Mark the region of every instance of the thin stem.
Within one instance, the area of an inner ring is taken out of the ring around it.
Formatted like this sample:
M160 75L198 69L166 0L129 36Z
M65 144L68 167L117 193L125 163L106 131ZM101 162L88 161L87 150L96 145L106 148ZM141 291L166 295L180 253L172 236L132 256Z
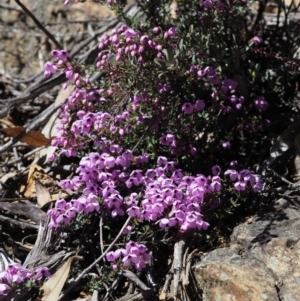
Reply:
M38 28L42 30L45 34L55 45L58 49L63 49L62 45L58 42L55 38L40 22L30 11L20 0L15 0L16 2L23 10L34 22L38 27Z

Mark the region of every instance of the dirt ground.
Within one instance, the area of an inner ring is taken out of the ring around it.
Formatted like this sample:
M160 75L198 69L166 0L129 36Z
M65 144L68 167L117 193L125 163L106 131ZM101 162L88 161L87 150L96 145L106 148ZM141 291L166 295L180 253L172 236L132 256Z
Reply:
M0 47L0 74L19 79L27 79L42 71L44 63L50 58L50 51L54 48L53 44L45 35L23 11L14 0L1 1L0 3L0 38L1 42ZM92 2L80 3L64 6L62 0L52 0L54 1L40 0L33 1L29 0L24 0L23 3L36 17L55 37L62 45L70 51L83 39L88 35L92 35L94 30L98 27L99 21L113 16L113 13L106 7Z

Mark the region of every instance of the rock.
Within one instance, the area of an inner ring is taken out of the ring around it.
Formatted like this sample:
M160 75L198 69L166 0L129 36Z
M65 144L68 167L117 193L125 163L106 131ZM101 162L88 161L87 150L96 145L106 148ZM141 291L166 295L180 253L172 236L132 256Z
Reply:
M198 287L203 291L202 299L210 301L263 301L267 300L274 301L299 301L300 291L300 213L299 208L292 206L287 200L281 199L275 203L273 208L266 214L256 216L235 228L232 235L230 247L218 249L208 253L202 256L200 261L193 268L193 274Z

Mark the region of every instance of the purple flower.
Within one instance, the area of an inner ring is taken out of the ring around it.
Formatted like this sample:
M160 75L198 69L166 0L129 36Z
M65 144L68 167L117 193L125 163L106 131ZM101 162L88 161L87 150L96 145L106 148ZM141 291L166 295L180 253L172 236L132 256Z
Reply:
M50 278L51 276L51 275L48 268L46 267L39 267L41 268L37 268L35 271L36 274L35 277L37 280L41 280L43 278Z
M141 271L142 269L146 267L146 265L145 261L140 261L136 263L135 262L135 267L137 271Z
M47 77L51 76L51 74L53 74L57 72L57 68L53 63L48 61L48 62L45 63L44 67L45 73L44 71L44 76Z
M125 235L126 234L130 234L132 230L132 227L131 226L127 226L124 230Z
M51 55L52 53L53 58L54 56L55 58L60 56L60 51L58 50L54 50L56 49L52 50Z
M196 100L195 104L194 105L194 109L198 111L200 111L204 109L205 107L205 105L204 100Z
M223 2L219 2L217 6L218 9L222 11L225 10L226 6L227 7Z
M135 171L131 172L129 179L127 180L125 184L126 184L127 188L131 188L133 183L135 186L139 186L143 182L143 178L142 171L140 170L133 170Z
M33 274L32 273L31 271L21 266L21 264L17 263L11 263L10 265L9 263L6 273L6 278L9 283L20 283L24 282L25 279L31 278Z
M71 220L70 216L69 215L64 213L64 214L59 215L56 220L56 223L59 224L63 223L66 224L70 224Z
M175 36L177 32L177 29L174 27L172 27L167 31L169 37L170 36Z
M192 114L193 112L193 105L189 102L185 102L182 106L182 111L183 111L187 114Z
M116 161L114 157L110 156L106 156L108 157L104 158L105 165L107 168L111 168L115 165Z
M222 86L222 91L223 93L227 93L228 90L235 90L238 84L237 82L231 79L225 79L224 81L223 79Z
M195 155L197 152L197 148L191 145L190 146L190 153L191 155Z
M117 157L116 162L119 166L120 165L125 168L130 166L130 160L125 157L124 154L121 156Z
M234 167L239 163L235 160L231 161L230 161L229 165L231 166L229 167Z
M160 166L166 166L166 165L168 162L167 158L162 156L158 157L157 161L157 165Z
M211 0L206 0L202 3L202 7L203 6L207 8L212 8L213 6L213 4Z
M219 77L216 75L211 75L210 77L209 75L209 80L211 84L215 85L219 85L221 81Z
M0 284L0 296L7 292L10 288L7 284L1 283Z
M252 41L257 45L262 44L263 43L263 39L261 37L257 36L256 36L252 38Z
M138 261L138 259L136 255L134 254L129 254L123 258L122 261L125 267L127 267L131 265L131 263L137 263Z
M269 104L265 99L263 96L258 96L254 101L255 108L259 111L261 112L266 110L268 108Z
M194 72L198 71L198 67L195 65L191 65L190 68L189 72L190 70L190 72Z
M119 248L121 249L117 249L114 253L114 255L116 259L120 258L122 256L126 256L128 252L123 248Z
M230 102L234 104L236 104L239 100L239 98L235 95L231 95L230 98Z
M220 174L221 170L220 166L216 165L212 167L212 172L214 176L218 176Z
M231 147L231 146L230 142L226 141L222 143L222 147L225 149L230 149Z
M236 107L237 110L241 110L242 108L242 104L241 103L237 103L235 107Z
M68 52L65 50L53 50L52 52L52 56L56 58L60 58L60 59L64 60L68 58Z
M235 181L238 177L239 174L238 173L236 170L228 170L224 173L225 175L229 174L231 181Z
M235 183L234 186L236 190L240 192L240 191L244 191L246 188L246 183L244 182L239 181Z
M131 206L127 211L127 213L130 217L139 216L141 215L141 212L139 207L135 206Z
M57 208L64 210L66 208L67 202L63 199L59 199L61 200L57 200L55 206Z
M114 251L111 251L107 253L106 256L107 261L111 262L115 261L116 257L115 256Z
M213 191L220 191L221 189L221 185L220 181L213 181L210 185L210 187L213 193Z
M201 78L204 76L204 71L200 70L197 71L197 75L200 79Z
M70 80L71 79L72 79L74 75L74 71L70 69L68 69L64 71L65 73L66 78Z
M204 69L204 73L209 76L214 76L215 74L215 69L213 67L209 66L208 66Z
M138 32L132 29L128 29L122 34L126 37L124 38L130 38L137 35L138 33Z
M163 229L169 224L169 219L165 218L163 218L157 222L155 223L159 223L159 227Z
M161 31L160 27L157 27L153 28L153 34L157 35L157 33L158 35Z

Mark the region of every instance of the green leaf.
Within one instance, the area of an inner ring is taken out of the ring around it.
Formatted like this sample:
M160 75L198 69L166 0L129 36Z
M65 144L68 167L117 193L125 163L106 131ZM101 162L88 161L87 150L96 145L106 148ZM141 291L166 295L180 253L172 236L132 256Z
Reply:
M183 39L180 39L179 46L180 51L183 51L184 47L185 48L183 43Z
M167 63L165 61L161 60L160 60L156 58L155 60L154 58L154 63L163 68L165 68L166 71L167 68Z

